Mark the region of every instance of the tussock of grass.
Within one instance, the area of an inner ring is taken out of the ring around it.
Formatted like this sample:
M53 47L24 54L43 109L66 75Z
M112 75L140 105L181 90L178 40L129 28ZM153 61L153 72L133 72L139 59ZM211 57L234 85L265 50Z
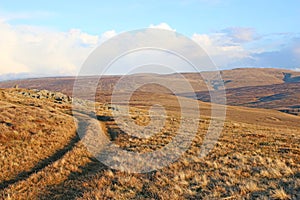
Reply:
M290 195L287 194L283 188L278 188L280 189L276 189L273 193L272 196L274 199L285 200L291 199Z

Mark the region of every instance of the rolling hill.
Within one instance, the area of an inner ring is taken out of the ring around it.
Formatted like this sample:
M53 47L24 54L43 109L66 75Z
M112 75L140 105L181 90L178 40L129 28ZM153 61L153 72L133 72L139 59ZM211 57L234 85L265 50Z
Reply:
M238 68L238 69L220 71L226 90L227 96L227 103L230 105L237 105L249 107L269 108L291 113L296 112L300 105L299 94L300 72L281 69ZM136 75L132 75L125 77L128 84L152 80L153 76L158 80L165 80L181 90L183 94L176 94L188 97L193 96L190 92L195 92L199 100L206 101L210 101L210 99L205 81L199 73L185 73L181 74L159 75L150 75L144 74ZM37 89L44 89L61 92L71 96L72 94L74 82L77 77L50 77L48 78L38 78L0 82L0 87L5 88L10 88L17 84L20 88ZM105 102L109 102L115 84L120 80L121 76L102 76L98 84L98 77L88 77L90 82L98 85L97 96L99 101ZM142 92L161 93L166 93L170 94L172 92L164 90L160 85L147 85L139 90ZM182 80L179 76L184 76L187 81L192 85L194 91L186 91L186 88L182 87ZM213 76L215 73L207 72L202 72L208 76ZM218 83L212 82L213 87L218 88Z

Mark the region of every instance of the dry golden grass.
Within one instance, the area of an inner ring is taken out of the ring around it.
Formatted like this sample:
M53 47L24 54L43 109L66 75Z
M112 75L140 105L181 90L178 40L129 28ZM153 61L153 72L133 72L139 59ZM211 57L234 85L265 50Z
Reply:
M199 124L199 130L190 147L177 161L161 169L147 173L127 173L111 169L97 161L88 151L76 135L75 129L76 125L69 113L71 108L69 104L57 104L49 100L38 100L19 96L15 90L0 90L1 125L1 134L0 147L1 163L0 198L7 199L300 199L300 136L299 117L288 115L274 111L229 107L223 132L214 148L205 158L199 158L200 149L210 121L208 116L209 104L201 104L203 110ZM140 139L132 137L124 133L115 138L114 143L126 150L137 152L150 152L161 148L171 141L179 125L179 116L177 107L169 107L169 115L163 129L153 137L146 139ZM102 117L99 123L109 137L112 131L119 131L114 121L108 121L112 116L111 110L107 105L99 104L97 108L97 115ZM136 97L131 112L137 124L148 124L148 105L141 105L142 101ZM165 104L174 105L171 97L164 97ZM14 136L12 126L22 134ZM274 123L269 117L274 117L281 120ZM153 100L149 97L147 103L151 104ZM193 115L189 120L193 123ZM139 109L134 106L138 105Z
M43 162L51 162L51 156L68 144L69 141L77 135L75 133L76 127L71 116L61 113L56 113L57 111L42 109L40 106L36 105L34 100L30 99L19 98L8 93L4 93L2 91L2 105L0 108L1 113L0 120L0 147L1 155L0 164L1 168L0 179L3 182L16 179L17 180L31 173L34 167L38 168L43 165Z
M284 200L291 199L290 195L286 194L286 193L283 188L279 188L281 189L276 189L272 195L273 198L276 199Z

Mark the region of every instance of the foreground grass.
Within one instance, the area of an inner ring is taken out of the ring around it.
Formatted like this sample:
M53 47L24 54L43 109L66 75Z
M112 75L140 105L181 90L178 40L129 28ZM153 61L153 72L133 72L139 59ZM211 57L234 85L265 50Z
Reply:
M226 121L222 134L215 148L204 158L198 158L202 142L210 121L208 117L203 116L199 122L199 130L189 150L177 161L162 169L144 174L122 172L110 169L96 160L86 149L76 134L76 125L69 113L70 105L54 103L50 100L37 100L16 95L15 91L4 90L1 94L0 108L2 112L1 119L0 158L1 184L0 196L5 199L300 199L300 140L299 129L296 125L288 127L266 126L265 123L251 124L230 120ZM166 124L159 134L149 139L135 139L125 134L121 134L113 141L122 148L129 151L148 152L159 149L171 141L178 126L178 115L173 113L172 120L167 120ZM106 129L109 138L111 131L118 131L113 121L103 120L98 122ZM138 123L147 124L147 111L132 109L140 114L134 117ZM99 105L97 112L98 116L111 116L111 110L105 105Z

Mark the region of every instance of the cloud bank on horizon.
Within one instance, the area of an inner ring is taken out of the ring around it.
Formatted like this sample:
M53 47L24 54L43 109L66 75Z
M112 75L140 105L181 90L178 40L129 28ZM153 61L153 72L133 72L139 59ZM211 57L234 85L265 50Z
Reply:
M73 28L66 30L58 30L51 27L22 23L13 23L15 18L23 18L40 16L41 15L49 17L50 13L38 12L29 16L25 14L4 15L0 17L0 75L15 73L23 73L50 75L76 75L82 64L89 54L99 45L104 41L116 35L121 32L114 29L106 30L99 34L95 34L84 31L79 28ZM245 26L230 26L205 33L195 32L188 36L202 47L220 69L226 69L240 67L274 67L294 69L300 69L300 34L297 32L276 32L266 34L258 32L255 27ZM174 31L181 33L179 28L175 26L171 26L166 20L159 23L149 23L148 28L159 28Z

